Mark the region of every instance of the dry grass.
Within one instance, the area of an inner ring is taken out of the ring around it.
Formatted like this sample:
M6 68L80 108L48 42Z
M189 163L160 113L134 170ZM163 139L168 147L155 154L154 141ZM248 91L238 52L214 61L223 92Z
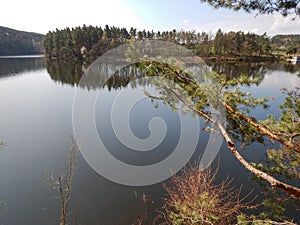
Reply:
M163 211L156 220L155 224L173 224L177 225L208 224L234 224L236 221L236 217L240 214L242 209L256 207L251 205L252 200L245 203L250 194L241 198L240 195L241 189L234 189L231 185L232 180L225 180L218 184L215 184L216 172L212 172L210 168L202 172L196 164L195 165L191 165L184 169L180 175L173 176L170 183L163 185L169 195L163 207Z

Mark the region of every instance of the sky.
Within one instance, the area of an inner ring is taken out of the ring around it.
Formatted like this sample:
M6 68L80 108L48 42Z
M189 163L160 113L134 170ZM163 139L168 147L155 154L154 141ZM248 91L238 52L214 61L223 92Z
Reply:
M177 30L190 30L210 32L215 32L220 28L224 31L238 31L253 32L261 35L265 32L270 36L278 34L291 34L300 33L300 17L293 21L291 16L287 17L283 17L279 14L267 15L259 15L233 11L228 9L215 9L205 3L202 3L198 0L98 0L86 0L82 1L74 0L53 0L49 1L33 0L3 0L1 4L0 21L0 25L18 30L35 32L45 34L49 31L69 27L82 26L83 24L96 26L116 26L129 28L133 27L139 30L145 29L148 30L160 31L176 29Z

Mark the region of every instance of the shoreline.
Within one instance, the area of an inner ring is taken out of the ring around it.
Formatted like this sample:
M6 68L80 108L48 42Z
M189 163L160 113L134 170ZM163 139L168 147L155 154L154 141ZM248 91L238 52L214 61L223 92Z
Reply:
M287 57L281 55L263 56L253 56L233 57L228 57L224 56L220 57L210 56L206 56L194 55L198 57L199 57L202 62L215 63L236 63L241 62L241 63L245 62L250 63L262 62L260 63L267 62L283 62L287 61ZM94 61L89 58L78 59L77 57L65 59L64 58L56 57L50 58L44 55L45 60L50 60L50 61L54 60L64 62L74 62L91 63ZM196 63L202 63L197 59L190 59L192 58L186 59L182 58L181 60ZM125 60L126 62L126 59L121 60L121 61ZM110 60L114 61L113 59Z

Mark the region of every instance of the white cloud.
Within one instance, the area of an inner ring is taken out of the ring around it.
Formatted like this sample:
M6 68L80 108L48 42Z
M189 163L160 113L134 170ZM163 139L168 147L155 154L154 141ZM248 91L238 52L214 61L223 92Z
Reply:
M280 34L299 33L300 19L294 21L292 16L284 17L280 14L266 15L259 15L257 16L253 14L241 13L232 12L232 13L223 16L217 21L206 23L202 23L197 21L193 21L189 20L189 23L183 25L183 29L187 30L191 29L195 29L198 31L209 31L216 32L220 27L224 32L233 31L239 31L250 32L260 34L266 33L270 36Z
M278 14L274 14L273 17L273 23L270 29L271 32L274 33L299 33L300 21L299 19L293 20L293 17L291 16L284 17Z

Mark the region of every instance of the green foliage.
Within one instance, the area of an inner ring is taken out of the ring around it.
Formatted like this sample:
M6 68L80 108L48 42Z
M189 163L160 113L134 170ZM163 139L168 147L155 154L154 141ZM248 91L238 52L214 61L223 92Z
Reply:
M260 170L264 171L276 177L283 177L286 179L290 179L291 181L300 180L300 153L296 152L292 149L287 148L282 146L278 149L271 149L267 150L266 157L266 162L262 163L253 163L251 164Z
M268 109L268 97L257 98L246 92L241 91L242 86L250 87L254 85L258 85L262 80L262 76L255 77L243 75L233 78L229 78L224 74L220 74L213 72L209 72L203 73L203 78L220 83L212 93L205 92L205 82L199 83L187 72L170 64L163 64L151 61L145 66L147 75L152 76L159 76L159 80L155 84L158 88L161 95L154 99L161 101L169 105L172 109L177 110L182 108L188 104L192 108L186 107L184 109L189 109L194 112L199 111L198 116L206 115L212 117L212 112L206 108L212 103L211 99L218 101L226 107L227 111L227 123L226 130L231 139L236 143L240 142L244 147L252 143L270 144L269 138L275 140L272 135L276 135L279 144L272 143L273 149L267 150L266 161L257 164L253 162L251 165L277 179L282 180L297 187L297 183L300 179L300 153L296 151L300 146L300 87L293 90L282 90L286 96L285 100L281 106L281 115L278 119L271 115L267 120L259 120L251 115L254 109L260 107L264 109ZM262 203L266 210L261 215L247 217L242 224L275 224L279 221L287 220L284 215L288 199L290 206L294 195L282 194L272 198L266 198ZM193 204L198 201L184 200L172 203L176 210L170 214L173 223L178 224L187 224L183 217L193 220L199 219L199 215L195 214L191 211L187 212L189 208L189 204ZM163 80L164 77L173 82L172 86ZM268 186L266 193L273 193L274 191ZM258 183L264 186L267 184L257 178ZM216 132L207 125L206 130ZM291 140L294 146L287 145ZM195 204L191 208L196 209ZM181 204L177 207L177 203ZM243 216L240 219L242 222Z
M130 36L126 29L127 28L111 27L110 28L107 24L104 29L100 27L87 26L83 25L82 27L68 28L60 30L56 29L55 31L47 33L44 40L45 55L50 58L60 58L66 60L75 59L82 60L83 58L81 51L82 47L86 48L87 52L86 60L92 60L96 58L104 53L110 49L116 47L122 43L126 43Z
M208 97L204 94L205 90L205 84L200 84L196 82L192 78L187 71L183 71L178 65L181 64L173 59L169 59L170 63L162 63L155 61L147 61L143 63L140 63L141 68L144 70L146 75L152 77L151 82L159 91L160 95L158 100L162 100L164 104L168 104L171 109L175 111L179 109L185 114L190 110L178 99L178 94L187 103L193 104L193 106L200 110L205 110L209 104ZM173 76L175 72L176 76ZM208 93L207 89L205 93ZM215 93L213 90L211 93Z
M283 93L287 93L287 96L284 103L283 104L280 108L282 109L282 115L279 120L278 122L278 126L284 129L284 131L292 134L299 134L300 132L300 87L296 87L295 89L290 91L286 89L282 89Z
M292 90L282 89L282 93L286 95L284 103L280 107L281 111L281 115L277 121L273 115L269 115L268 119L261 121L261 125L262 124L270 129L275 133L281 136L283 140L292 141L296 149L300 149L300 142L299 138L300 134L300 88L296 86L296 88Z
M266 209L257 215L249 215L243 214L243 213L237 216L237 224L246 225L266 225L264 224L271 225L281 224L284 225L294 225L293 221L285 216L284 217L284 213L286 209L286 204L291 203L289 199L285 197L284 196L281 200L278 195L277 197L269 197L263 200L262 205L262 206Z
M216 34L215 38L213 41L213 47L212 52L219 58L223 56L232 57L255 56L270 55L271 46L271 42L265 32L263 35L258 35L253 33L235 32L232 31L228 33L222 32L220 28Z
M44 36L45 35L30 32L26 32L14 30L9 28L3 27L0 26L0 55L6 55L4 56L13 55L26 55L39 54L43 53L42 43Z
M279 203L278 199L270 198L268 198L263 201L263 206L268 209L269 209L269 211L265 211L260 214L260 218L265 219L272 219L277 221L281 221L284 219L286 219L283 215L285 211L286 210L285 205Z
M257 85L261 81L262 77L248 77L244 75L235 78L229 79L223 74L208 71L202 73L203 83L197 83L187 71L183 71L178 67L172 66L172 64L163 64L151 61L144 68L147 75L156 77L157 81L155 85L159 90L161 94L158 99L169 105L174 110L181 109L185 114L188 109L186 104L188 104L197 110L207 113L207 115L211 116L211 111L209 107L215 105L225 103L233 109L236 113L227 113L227 121L228 119L227 129L235 140L241 141L245 146L254 142L264 143L263 135L257 131L257 129L246 122L240 119L240 115L249 116L254 122L256 119L250 115L251 110L257 107L268 108L267 98L256 98L251 95L251 93L246 93L240 90L240 86L246 86ZM207 85L207 83L220 83L220 86L211 85ZM181 99L179 99L175 93L179 93ZM184 100L184 105L181 100Z
M300 112L299 97L300 95L298 87L293 90L282 89L282 92L286 94L285 100L281 106L281 115L277 120L274 115L269 115L268 119L263 121L259 121L263 126L267 128L282 139L288 141L292 140L295 148L290 148L284 145L279 145L279 147L275 149L268 149L266 153L266 160L259 163L252 163L253 166L262 171L276 178L295 183L300 180L300 153L295 150L300 148L300 141L299 137L300 133L300 126L299 121ZM259 215L258 219L262 220L271 219L275 221L280 221L289 220L283 215L286 209L286 205L294 206L299 208L299 202L286 194L278 190L272 189L260 180L257 177L256 181L265 189L265 193L268 197L261 203L265 208L264 212ZM257 223L249 223L253 225Z
M236 113L245 113L249 114L251 110L259 106L261 106L266 109L267 107L268 109L267 99L266 97L258 98L253 97L251 93L249 92L245 92L241 91L238 87L232 90L228 91L224 91L224 99L228 105L230 105L233 109L238 110L240 110Z
M268 14L272 13L277 12L281 13L283 16L287 16L289 14L293 14L299 16L300 14L300 4L298 0L288 0L290 1L282 0L270 0L266 1L262 0L199 0L202 2L206 2L216 8L224 7L236 10L243 10L247 12L258 12L262 14Z
M97 27L83 25L83 27L68 28L47 33L44 40L45 55L50 58L57 57L66 60L74 59L83 60L82 55L80 51L83 46L87 49L87 56L85 60L92 61L107 51L122 44L139 40L162 40L177 43L190 49L198 55L208 57L212 56L221 57L241 57L270 55L270 40L265 34L261 35L257 35L252 33L234 32L225 33L219 30L213 40L213 35L204 32L200 33L196 33L192 31L183 31L177 32L176 30L153 33L153 31L141 31L131 28L129 32L125 28L113 27L106 25L104 29Z
M260 219L259 215L258 217L254 215L250 215L250 216L243 214L241 214L237 216L237 224L240 225L278 225L276 224L285 225L293 225L294 223L286 221L280 222L274 221L270 219Z
M174 205L174 211L170 213L169 217L172 221L174 225L185 225L186 223L187 218L189 219L189 223L192 224L201 224L206 222L207 223L209 222L213 224L217 223L219 219L216 215L213 214L212 210L216 207L216 203L214 199L210 199L209 197L209 193L205 192L200 194L195 202L191 202L187 201L181 202L176 205ZM208 213L202 214L196 211L200 208L200 209L204 211L208 211L206 212Z
M267 151L267 163L265 170L272 174L278 174L290 179L294 180L296 179L300 180L300 154L296 153L292 150L290 149L282 148L278 150L272 149L271 149Z
M298 34L291 34L289 35L277 35L273 36L271 40L272 44L272 49L275 50L282 50L286 52L286 54L296 54L297 52L300 53L300 35Z

